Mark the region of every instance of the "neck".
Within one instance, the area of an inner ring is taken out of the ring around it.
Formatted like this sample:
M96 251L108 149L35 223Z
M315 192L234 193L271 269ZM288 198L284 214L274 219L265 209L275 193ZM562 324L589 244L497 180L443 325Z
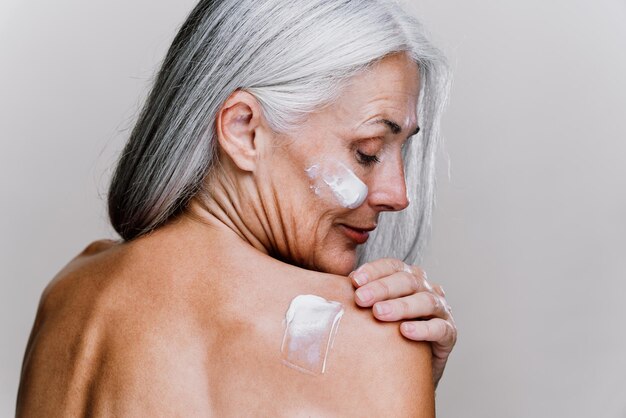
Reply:
M223 175L218 174L213 177L209 186L192 198L185 213L188 217L221 233L238 238L241 242L249 245L266 255L272 254L274 246L269 234L270 230L264 211L260 211L246 202L250 200L241 195L240 191L251 191L241 184L235 187L230 180Z

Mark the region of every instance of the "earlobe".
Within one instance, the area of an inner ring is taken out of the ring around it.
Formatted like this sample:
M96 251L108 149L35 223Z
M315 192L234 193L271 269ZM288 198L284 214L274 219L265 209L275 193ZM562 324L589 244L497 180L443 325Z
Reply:
M237 90L228 98L218 113L216 119L216 129L217 139L222 150L227 154L237 167L244 171L254 171L259 154L259 145L257 136L260 120L260 107L254 96L245 91Z

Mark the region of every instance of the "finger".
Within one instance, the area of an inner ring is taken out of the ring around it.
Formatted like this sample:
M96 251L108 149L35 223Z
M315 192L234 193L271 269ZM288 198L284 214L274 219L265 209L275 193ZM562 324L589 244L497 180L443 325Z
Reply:
M445 291L444 291L442 286L438 284L434 283L431 283L432 289L432 291L438 294L442 299L444 307L448 310L448 312L451 317L451 313L452 309L447 300L445 297Z
M356 290L355 295L355 300L358 306L368 307L377 302L401 297L425 290L420 281L413 275L406 272L397 272L390 275L366 284Z
M431 288L432 286L433 291L440 295L441 297L445 298L445 293L442 286L436 283L430 282Z
M400 327L401 334L410 340L419 341L429 341L437 343L438 357L444 357L450 353L456 342L457 334L456 327L450 322L440 318L435 318L427 321L411 321L403 322Z
M374 280L376 280L394 273L404 271L413 274L418 277L425 277L425 273L418 266L410 266L400 260L392 258L383 258L362 265L354 271L349 274L349 276L356 287L359 287Z
M376 318L383 321L396 321L404 319L409 319L433 317L448 319L449 314L441 297L435 293L426 291L399 298L375 303L373 306L373 313Z
M358 287L372 281L392 274L396 272L403 271L405 267L405 263L400 260L391 258L382 258L371 262L363 264L349 275L352 280Z
M452 323L439 318L435 318L427 321L417 321L403 322L400 327L401 334L408 339L416 341L432 341L431 345L433 356L433 380L436 386L441 378L449 356L453 349L457 339L457 331L456 326Z

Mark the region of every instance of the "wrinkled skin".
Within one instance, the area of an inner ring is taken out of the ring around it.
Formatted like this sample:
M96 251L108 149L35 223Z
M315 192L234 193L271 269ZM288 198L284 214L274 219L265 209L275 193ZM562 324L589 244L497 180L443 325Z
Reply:
M387 57L369 71L355 77L336 103L313 115L294 133L287 136L275 136L257 112L258 103L245 91L236 91L227 102L218 124L222 148L231 158L227 160L236 175L220 176L207 200L208 211L227 222L236 222L232 228L261 251L300 266L314 270L344 275L352 273L356 260L356 244L342 232L344 225L365 229L376 226L379 214L385 211L402 211L408 206L401 148L418 126L416 111L419 93L419 68L404 53ZM404 263L398 260L379 260L360 267L360 271L367 274L369 284L353 282L356 287L364 286L355 295L356 304L363 307L374 307L373 316L382 321L403 321L399 330L406 338L417 341L431 341L433 350L433 376L437 385L456 341L456 326L441 287L427 282L423 271L417 266L412 266L409 273L403 270ZM343 161L367 186L369 192L364 203L355 209L343 208L330 193L319 195L311 192L311 180L306 173L307 167L330 159ZM395 132L383 123L372 123L383 118L395 122L402 130ZM387 305L392 311L385 315L377 313L377 309ZM372 297L366 301L358 297L366 291L372 291Z
M417 125L415 112L419 90L417 66L402 54L384 59L369 71L356 77L337 103L314 114L291 136L276 135L267 125L256 98L241 89L233 93L216 116L220 169L207 178L206 189L193 198L185 212L151 233L127 243L94 242L60 271L44 292L25 355L17 406L17 416L249 416L253 415L290 416L300 413L316 416L434 416L434 389L456 338L454 323L441 289L428 284L421 269L393 260L377 260L354 271L357 245L345 227L367 228L375 225L381 212L404 210L408 205L400 148ZM309 293L342 303L346 308L323 381L282 366L275 343L281 340L285 308L294 296ZM328 193L314 194L306 168L331 157L342 161L368 186L367 198L358 208L344 208ZM393 134L385 124L367 124L382 117L395 121L401 129Z

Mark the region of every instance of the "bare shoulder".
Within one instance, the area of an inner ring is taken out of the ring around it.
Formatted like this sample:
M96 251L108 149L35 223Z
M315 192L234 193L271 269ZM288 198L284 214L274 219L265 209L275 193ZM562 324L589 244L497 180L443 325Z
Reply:
M335 360L339 387L337 391L345 391L347 397L351 391L357 390L364 399L375 399L368 407L368 411L380 416L391 415L395 416L434 417L434 388L432 380L432 357L430 343L409 341L400 334L399 323L386 323L376 320L369 309L364 309L351 305L346 311L341 324L341 332L337 334Z
M221 383L215 399L232 399L232 393L247 393L247 399L238 399L238 411L243 413L271 408L275 415L293 416L299 414L314 416L381 416L434 417L434 392L431 367L431 350L428 343L407 341L399 332L399 324L378 322L372 315L371 310L359 308L354 302L354 292L348 278L287 267L276 266L264 269L248 282L264 284L257 287L251 283L252 291L247 294L238 295L233 306L254 308L243 317L240 312L228 312L227 318L238 318L239 323L226 326L229 331L228 338L222 339L229 361L227 368L220 371ZM303 311L302 321L294 323L293 332L306 337L295 339L292 353L288 319L293 301L305 294L341 304L343 311L335 331L327 327L331 322L326 321L320 334L317 329L320 319L315 312L316 306L307 312ZM318 361L324 357L324 371L320 373ZM271 401L276 395L280 393L280 406ZM330 343L322 342L334 332L334 340ZM311 335L306 330L311 324L316 329ZM311 375L310 370L317 370L317 374Z
M337 293L345 309L329 360L328 379L332 384L336 393L342 393L341 397L350 412L359 411L364 415L391 416L434 417L434 388L432 380L432 357L430 343L409 341L400 334L399 323L388 323L379 321L373 317L371 310L358 307L354 302L354 293L347 279L343 278L341 285L350 289L344 293Z
M17 416L132 415L140 411L142 416L158 407L160 416L167 416L167 407L197 380L204 362L203 342L198 336L192 308L188 303L184 281L173 282L171 271L154 261L159 256L140 246L100 239L90 244L58 273L43 292L24 358L17 407ZM192 391L184 395L189 408L197 408Z
M17 416L206 416L210 413L239 415L270 411L276 416L316 411L325 416L435 416L429 346L425 343L409 342L400 335L397 324L380 323L373 318L370 310L357 307L353 301L353 290L347 278L298 269L255 254L218 250L212 255L188 242L188 234L165 240L163 235L134 244L99 241L92 243L61 270L44 291L25 355L18 398ZM311 294L342 303L344 311L328 360L327 371L321 376L309 376L281 363L280 343L284 333L283 320L290 301L301 294Z

